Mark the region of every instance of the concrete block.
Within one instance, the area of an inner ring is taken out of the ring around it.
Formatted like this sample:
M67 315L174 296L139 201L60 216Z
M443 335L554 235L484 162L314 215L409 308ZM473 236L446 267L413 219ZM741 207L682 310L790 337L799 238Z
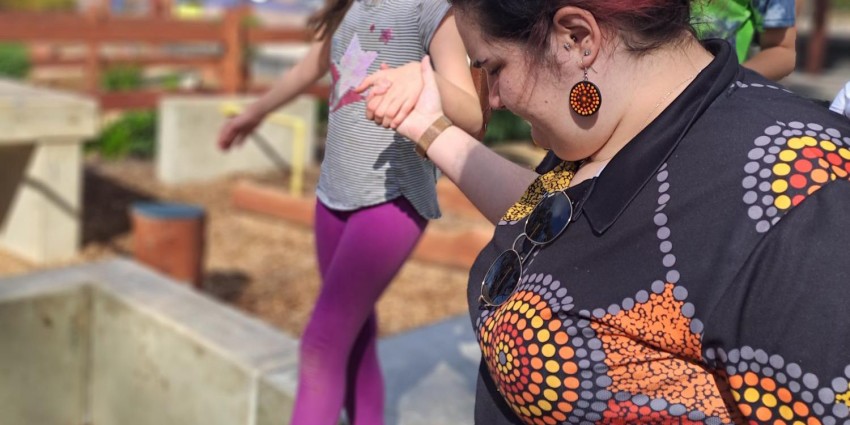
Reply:
M256 425L284 425L288 424L292 414L297 383L297 367L294 363L291 367L271 372L261 377L259 381L257 398Z
M97 129L98 115L95 103L81 97L30 87L16 83L0 80L0 152L0 245L25 258L36 262L59 261L69 258L76 253L80 240L82 145L85 138L93 137Z
M180 329L165 324L137 310L106 292L99 292L93 302L93 338L91 388L92 393L91 422L101 424L146 425L196 424L223 425L248 424L252 381L251 373L201 342L184 334Z
M80 140L91 137L96 133L99 126L98 106L94 101L85 97L58 91L32 87L14 81L0 79L0 129L0 144L17 144L24 142L44 139L71 138Z
M88 396L87 385L89 334L89 313L90 291L82 286L44 295L22 298L0 296L0 413L0 422L4 425L61 425L86 423Z
M24 171L13 165L8 171L0 171L0 179L8 179L0 193L0 205L5 205L5 214L0 215L0 245L24 258L37 262L60 261L72 257L78 250L81 234L82 153L79 140L54 141L46 143L12 146L0 146L0 163L14 160L26 165Z
M313 162L315 146L316 102L312 96L302 96L273 113L241 147L236 147L227 152L221 151L216 144L218 133L226 119L223 109L229 104L246 105L255 99L247 97L168 97L160 103L160 123L158 131L158 151L156 161L157 178L163 182L173 184L217 178L227 174L243 172L258 173L277 170L289 171L293 163L294 128L278 124L271 116L277 114L292 117L304 123L304 144L300 159L306 164Z

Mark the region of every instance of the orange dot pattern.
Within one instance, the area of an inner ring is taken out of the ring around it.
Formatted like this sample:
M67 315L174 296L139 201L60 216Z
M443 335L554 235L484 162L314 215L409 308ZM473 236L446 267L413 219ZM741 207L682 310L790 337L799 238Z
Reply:
M588 81L584 80L574 85L570 92L570 106L574 112L582 116L589 116L595 114L599 109L601 105L601 93L596 85Z
M811 136L790 138L786 146L778 155L779 160L772 168L774 179L771 185L771 191L775 194L774 206L780 210L787 210L801 203L805 198L819 190L824 184L837 179L849 179L850 173L850 150L845 147L840 147L828 140L817 140Z
M754 372L750 371L743 374L729 376L729 386L740 413L752 423L768 423L774 425L818 425L823 424L813 413L809 405L796 397L794 393L786 387L779 385L773 378L761 376Z
M513 205L505 214L502 219L505 222L516 222L529 215L533 209L546 193L564 190L568 188L577 168L577 163L564 161L560 164L550 171L537 177L525 192L518 202Z
M620 311L617 315L608 315L590 324L602 342L606 353L605 362L609 368L608 374L613 380L610 390L614 392L628 392L634 394L644 394L652 398L664 399L669 403L682 405L689 411L698 410L709 416L715 416L723 420L728 419L728 414L713 376L702 367L695 366L701 359L701 337L690 330L690 319L682 314L683 301L677 300L674 296L675 285L667 282L662 293L652 293L645 303L635 305L632 309Z
M568 343L570 338L561 320L553 312L549 305L540 294L527 290L518 290L507 302L484 320L479 328L479 344L490 373L508 404L527 424L552 425L564 422L573 410L573 404L579 397L578 367L575 360L575 351Z

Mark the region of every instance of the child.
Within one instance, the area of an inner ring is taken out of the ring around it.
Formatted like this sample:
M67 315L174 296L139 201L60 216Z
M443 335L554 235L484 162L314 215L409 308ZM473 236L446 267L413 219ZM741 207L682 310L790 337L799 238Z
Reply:
M795 0L704 0L694 4L694 25L701 39L712 38L720 38L729 41L735 49L741 63L745 66L776 82L794 71L796 60ZM754 42L758 45L756 53L750 53Z
M381 98L380 108L405 115L414 105L422 85L419 59L430 53L450 120L474 134L482 127L481 112L462 43L446 0L330 0L309 22L318 36L306 56L245 112L229 121L222 129L218 142L223 150L242 142L269 112L294 98L330 70L332 77L327 140L317 191L315 234L322 287L316 305L301 340L298 389L291 424L336 425L343 404L351 424L383 424L383 385L376 350L375 303L411 252L430 219L439 218L435 187L437 172L432 163L416 154L412 143L367 119L367 95L357 90L367 75L381 70L379 87L394 88Z

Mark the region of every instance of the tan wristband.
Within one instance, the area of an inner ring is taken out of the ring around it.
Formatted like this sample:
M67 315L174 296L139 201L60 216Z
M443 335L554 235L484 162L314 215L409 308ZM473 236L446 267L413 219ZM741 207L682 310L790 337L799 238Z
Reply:
M454 124L444 115L442 115L434 121L426 130L420 138L415 144L415 150L421 157L425 158L427 157L426 152L435 139L445 130Z

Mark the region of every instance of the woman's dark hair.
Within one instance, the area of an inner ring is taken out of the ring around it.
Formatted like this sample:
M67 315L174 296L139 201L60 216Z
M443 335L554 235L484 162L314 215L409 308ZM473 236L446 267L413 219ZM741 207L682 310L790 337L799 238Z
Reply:
M307 21L307 25L313 32L315 38L319 40L323 40L328 37L331 37L338 27L354 0L326 0L324 7L311 16Z
M627 50L639 55L680 39L684 31L694 33L690 21L691 0L450 0L453 6L475 18L486 37L517 42L528 48L530 57L539 62L546 62L549 38L555 12L562 7L573 6L586 10L594 16L602 27L619 32Z

